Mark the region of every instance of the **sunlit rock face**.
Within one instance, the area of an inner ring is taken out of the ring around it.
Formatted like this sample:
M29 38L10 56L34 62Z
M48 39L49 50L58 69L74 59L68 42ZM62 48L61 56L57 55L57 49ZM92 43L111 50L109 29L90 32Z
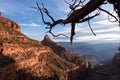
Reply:
M87 59L82 56L78 55L75 55L70 52L65 48L56 43L50 39L50 37L46 35L43 41L32 40L20 32L20 26L14 22L9 19L5 18L1 16L0 19L0 80L79 80L78 77L82 78L81 72L85 73L88 66L88 62Z

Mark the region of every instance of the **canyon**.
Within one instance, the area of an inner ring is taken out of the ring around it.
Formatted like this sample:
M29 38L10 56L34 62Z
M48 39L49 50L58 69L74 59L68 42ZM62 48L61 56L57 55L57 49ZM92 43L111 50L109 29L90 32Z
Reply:
M58 43L54 42L48 35L45 35L44 39L41 41L34 40L27 37L27 36L20 32L20 27L18 24L11 20L2 16L0 12L0 80L120 80L120 52L116 53L115 54L112 60L108 63L103 65L92 67L90 66L92 65L88 60L87 58L79 54L74 54Z
M86 71L88 67L88 60L84 57L80 55L76 55L70 52L65 48L56 43L57 42L52 41L48 35L45 35L44 39L41 41L34 40L27 37L27 36L20 32L20 27L18 24L11 20L0 15L0 80L78 80L81 78L85 78L86 74Z

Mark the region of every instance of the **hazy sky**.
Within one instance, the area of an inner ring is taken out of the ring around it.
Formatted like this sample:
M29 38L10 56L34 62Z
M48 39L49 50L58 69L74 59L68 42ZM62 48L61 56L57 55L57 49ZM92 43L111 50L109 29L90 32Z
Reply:
M34 9L30 7L36 7L36 2L43 3L44 3L45 7L47 7L51 15L53 15L56 20L60 18L65 19L67 16L67 14L69 11L68 5L63 1L65 0L0 0L0 11L2 11L2 15L14 21L20 25L21 27L21 32L28 36L29 37L33 39L42 40L45 34L51 35L47 33L46 34L47 30L45 28L46 25L43 24L41 19L41 15ZM104 13L100 13L102 14L89 22L91 22L91 25L94 31L97 35L97 36L92 35L92 34L88 26L87 21L86 23L78 24L76 26L76 34L74 38L74 41L77 42L89 42L93 43L110 42L118 42L120 39L119 40L120 34L120 30L117 23L110 23L107 19L108 15ZM63 25L58 25L53 28L53 31L55 34L59 33L63 33L69 36L70 36L70 26L69 24L65 26ZM69 38L66 38L61 36L57 38L54 38L51 36L55 41L69 41ZM112 12L112 8L110 5L106 5L106 8L104 5L103 7L111 12ZM72 1L70 0L69 0L67 1ZM94 14L93 12L92 14ZM46 19L48 19L47 17Z

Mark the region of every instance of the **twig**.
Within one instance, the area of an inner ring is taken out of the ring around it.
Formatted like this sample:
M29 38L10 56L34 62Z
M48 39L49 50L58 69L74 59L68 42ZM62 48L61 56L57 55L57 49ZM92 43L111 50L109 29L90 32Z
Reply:
M85 18L77 22L78 23L82 23L86 21L88 21L95 17L99 15L99 13L96 13L95 15Z
M90 29L94 36L95 35L96 37L96 35L92 28L90 24L90 20L88 20L88 24Z
M116 17L110 13L106 10L99 7L98 9L106 13L114 18L115 18L116 22L120 20L116 19L118 18Z
M69 38L67 35L63 34L58 34L56 35L50 31L47 32L49 33L54 37L65 36L63 37Z

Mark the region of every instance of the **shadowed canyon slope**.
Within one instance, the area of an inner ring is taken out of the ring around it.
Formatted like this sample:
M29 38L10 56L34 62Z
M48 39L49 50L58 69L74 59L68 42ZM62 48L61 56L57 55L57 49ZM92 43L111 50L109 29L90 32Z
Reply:
M120 80L120 53L116 53L113 58L112 61L104 65L96 67L96 69L94 72L93 71L91 75L90 75L92 80Z
M0 80L79 80L80 78L84 78L87 74L85 73L88 66L88 62L87 59L82 56L78 55L75 55L70 52L65 48L61 46L54 42L46 35L43 41L42 42L30 39L20 32L20 26L16 23L8 19L1 16L0 17ZM81 73L82 71L82 75Z

